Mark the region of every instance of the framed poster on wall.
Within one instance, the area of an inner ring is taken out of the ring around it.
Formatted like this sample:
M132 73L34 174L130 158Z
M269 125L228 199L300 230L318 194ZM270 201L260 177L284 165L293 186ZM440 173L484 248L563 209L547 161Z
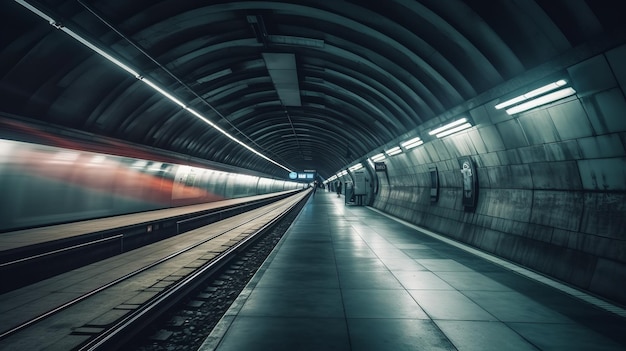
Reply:
M478 185L476 171L472 160L468 157L458 159L460 167L460 172L462 176L462 203L466 210L471 210L475 208L477 202L478 190Z

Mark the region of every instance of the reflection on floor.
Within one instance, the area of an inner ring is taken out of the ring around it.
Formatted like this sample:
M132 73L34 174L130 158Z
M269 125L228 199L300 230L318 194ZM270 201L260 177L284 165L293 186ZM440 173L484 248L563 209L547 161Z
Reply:
M200 350L238 351L268 350L481 350L626 350L626 319L588 304L576 298L427 235L365 207L347 206L332 193L318 192L309 202L281 242Z

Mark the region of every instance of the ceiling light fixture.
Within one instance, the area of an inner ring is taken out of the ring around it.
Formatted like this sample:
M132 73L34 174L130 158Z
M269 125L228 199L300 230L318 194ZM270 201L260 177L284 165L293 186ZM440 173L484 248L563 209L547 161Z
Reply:
M349 168L350 171L353 172L362 168L363 168L363 165L360 163L358 163L354 165Z
M384 160L386 158L384 153L380 153L371 157L371 160L374 162L378 162Z
M401 147L397 146L390 149L385 151L385 153L389 156L393 156L402 153Z
M420 137L417 137L413 138L401 143L401 146L408 150L414 148L423 144L424 143L423 140L422 141Z
M293 172L287 167L282 165L257 151L251 147L237 139L196 111L190 108L184 103L140 74L136 71L128 66L87 40L82 37L68 28L60 24L52 18L27 2L23 0L15 0L16 2L47 21L51 25L67 34L79 42L132 75L132 76L146 84L193 115L206 123L230 139L244 147L255 154L276 165L290 172Z
M547 93L565 86L567 85L567 81L563 79L557 81L533 90L524 94L495 105L495 109L502 109L510 106L514 106L506 110L507 114L512 115L518 113L543 105L556 101L575 94L577 93L573 88L567 87L548 94Z
M544 95L537 98L515 106L511 108L506 110L507 114L511 115L525 111L533 108L553 102L576 94L576 92L573 88L569 87L568 88L562 89L549 94Z
M429 135L435 135L438 139L458 132L472 127L472 124L468 122L467 118L462 118L460 119L433 130L429 132Z

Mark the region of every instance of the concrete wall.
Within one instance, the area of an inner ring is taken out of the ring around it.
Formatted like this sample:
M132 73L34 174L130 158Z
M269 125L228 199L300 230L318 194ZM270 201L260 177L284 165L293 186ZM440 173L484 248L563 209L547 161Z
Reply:
M499 99L468 111L476 126L465 132L442 139L432 140L417 148L387 159L389 186L382 180L380 191L374 202L374 207L400 218L430 229L626 305L626 158L626 45L569 67L562 75L567 76L578 95L550 105L512 116L493 108ZM469 156L475 163L479 186L478 202L473 212L467 212L462 205L462 177L457 158ZM440 186L438 202L431 203L429 166L438 168Z

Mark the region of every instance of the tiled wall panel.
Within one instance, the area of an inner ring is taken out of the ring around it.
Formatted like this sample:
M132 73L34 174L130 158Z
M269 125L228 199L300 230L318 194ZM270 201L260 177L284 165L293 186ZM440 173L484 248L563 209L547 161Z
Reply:
M614 282L626 280L626 102L623 89L626 85L626 45L573 66L567 70L568 79L578 94L547 106L510 116L493 108L498 99L468 111L476 127L440 140L427 139L426 144L389 160L391 187L383 178L374 206L406 220L527 266L598 294L626 304L626 290ZM477 207L468 209L462 206L462 177L457 158L467 156L474 161L479 188ZM438 167L440 185L438 202L430 202L430 167Z

